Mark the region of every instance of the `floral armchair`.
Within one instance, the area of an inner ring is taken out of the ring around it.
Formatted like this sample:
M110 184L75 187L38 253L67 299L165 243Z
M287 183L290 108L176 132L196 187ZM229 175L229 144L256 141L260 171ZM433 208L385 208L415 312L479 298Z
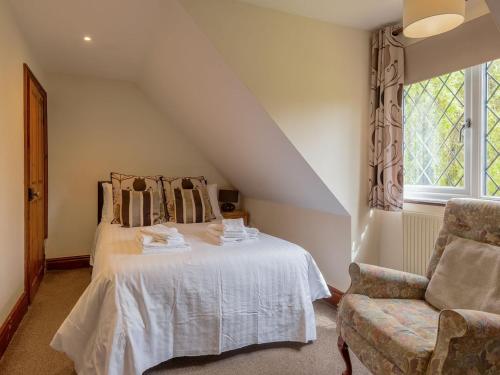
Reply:
M354 263L350 265L351 286L340 302L337 322L338 346L346 364L344 375L352 374L348 348L352 350L364 365L375 375L402 374L496 375L500 374L500 315L481 311L453 309L440 311L426 302L424 296L429 282L433 275L443 252L449 234L500 247L500 202L465 199L455 199L448 202L445 210L444 223L437 240L427 272L427 277L370 265Z

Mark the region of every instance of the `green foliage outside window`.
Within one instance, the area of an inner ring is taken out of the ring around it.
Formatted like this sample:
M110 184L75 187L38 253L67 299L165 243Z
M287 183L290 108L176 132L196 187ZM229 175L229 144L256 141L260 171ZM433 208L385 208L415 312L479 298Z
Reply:
M486 150L485 161L485 179L486 195L493 196L500 196L500 60L495 61L487 64L486 75L486 129L485 146Z
M465 95L465 71L458 71L406 86L404 92L404 173L405 185L437 186L463 188L465 169L465 147L460 132L464 125ZM484 131L482 135L484 141L483 168L482 174L485 195L500 197L500 59L485 65L483 81L485 88L482 107L485 117Z
M425 185L455 187L464 187L464 167L465 159L463 142L460 138L460 131L464 123L464 105L465 101L464 86L465 76L463 70L406 86L404 94L404 176L406 185Z

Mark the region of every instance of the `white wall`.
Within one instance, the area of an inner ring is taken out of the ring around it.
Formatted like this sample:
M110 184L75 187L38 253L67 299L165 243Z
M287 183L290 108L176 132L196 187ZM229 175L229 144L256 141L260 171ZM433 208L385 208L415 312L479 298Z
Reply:
M44 75L39 66L33 59L27 46L14 20L9 7L4 0L0 0L0 149L0 272L0 326L24 291L24 126L23 103L23 63L27 63L41 83L45 84Z
M378 244L380 253L379 264L381 266L399 270L403 270L403 221L402 212L391 212L379 210L375 210L375 216L379 231Z
M260 200L244 198L244 208L250 212L250 219L251 225L262 229L267 233L287 240L297 244L308 250L313 256L328 284L345 291L349 285L349 279L347 275L348 266L351 261L350 253L342 250L348 249L350 245L349 236L344 235L350 232L350 221L348 217L336 215L309 209L300 208L295 206ZM343 239L343 243L338 239Z
M250 90L293 144L348 212L351 217L353 259L374 263L379 262L376 241L370 237L376 230L368 230L372 221L367 202L367 152L369 85L369 33L367 32L228 0L182 0L181 3L221 54L225 61Z
M48 112L49 122L49 233L47 258L88 254L96 226L97 204L97 180L108 180L111 171L135 174L194 175L205 175L209 181L224 185L228 184L225 179L175 127L153 106L136 85L128 82L62 75L48 75L50 91Z

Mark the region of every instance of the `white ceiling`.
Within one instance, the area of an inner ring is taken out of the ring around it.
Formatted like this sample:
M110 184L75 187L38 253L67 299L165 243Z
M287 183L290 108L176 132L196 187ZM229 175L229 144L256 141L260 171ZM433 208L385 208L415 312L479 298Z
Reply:
M396 22L402 18L403 0L239 0L243 2L259 6L278 10L289 13L308 17L346 26L367 30L371 30L385 24Z
M35 55L47 71L52 72L89 75L134 81L142 68L145 54L149 51L153 33L159 19L159 0L84 0L9 0L19 25ZM90 43L84 43L83 35L90 35L94 40Z
M165 15L162 16L161 5L168 0L9 0L20 27L37 58L48 72L88 75L107 78L137 81L142 71L145 59L150 50L156 27L165 21ZM400 20L403 0L239 0L255 5L362 29L374 29L382 25ZM483 14L488 10L483 0L468 0L467 13L473 17ZM94 40L90 43L84 43L83 35L90 35Z
M372 30L387 24L398 22L402 19L403 5L403 0L238 0L245 3L268 8L337 24L367 30ZM467 20L475 18L489 12L484 0L467 0Z

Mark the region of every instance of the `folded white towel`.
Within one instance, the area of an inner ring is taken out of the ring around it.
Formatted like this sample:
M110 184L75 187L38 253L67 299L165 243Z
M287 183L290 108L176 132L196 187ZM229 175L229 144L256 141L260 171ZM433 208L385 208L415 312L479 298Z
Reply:
M224 236L228 238L246 238L247 235L245 230L244 229L240 231L225 231L223 230L221 225L220 224L218 228L216 223L215 225L211 226L208 227L207 230L215 235L222 236Z
M208 228L207 231L210 234L216 237L220 237L224 239L245 240L243 239L246 239L246 234L235 236L225 236L224 233L213 228Z
M254 238L258 237L259 233L260 233L258 229L249 227L244 227L238 230L224 230L223 224L209 224L207 230L211 232L215 235L219 235L228 238Z
M155 238L152 236L144 234L140 234L138 233L136 237L136 240L143 245L147 245L153 243L155 243Z
M144 235L153 237L157 241L173 239L183 239L183 235L178 232L177 228L169 227L161 224L157 224L149 227L141 228L140 231Z
M161 224L157 224L155 225L141 228L140 231L147 234L155 235L170 236L174 236L179 234L177 228L173 227L168 227L165 225Z
M255 239L243 238L229 238L214 234L213 232L207 232L207 234L217 245L221 246L232 245L240 243L242 243L254 240Z
M236 231L241 230L245 228L244 222L245 221L241 218L237 219L224 219L222 220L222 224L224 231Z
M208 226L208 230L214 232L214 234L218 235L222 235L228 237L239 238L243 238L247 236L246 229L242 228L238 230L224 230L224 228L222 224L209 224Z
M248 237L253 238L257 238L260 232L259 231L257 228L247 227L245 227L245 231L246 231Z
M260 233L259 232L258 228L244 227L234 230L225 230L223 225L221 224L209 224L207 228L212 229L225 234L250 234L252 235Z
M136 233L136 240L139 246L143 253L147 253L158 252L175 249L189 249L189 244L185 242L183 235L177 232L173 237L158 236L155 232L154 235L146 234L141 230Z
M140 232L137 232L136 237L137 242L138 242L142 245L147 245L155 243L166 245L173 245L186 242L185 241L183 236L181 236L173 238L157 238L153 236L147 235Z
M259 234L259 230L255 228L244 227L238 230L225 230L223 224L209 224L207 228L207 233L217 244L222 246L232 244L248 241L254 240L258 239Z

